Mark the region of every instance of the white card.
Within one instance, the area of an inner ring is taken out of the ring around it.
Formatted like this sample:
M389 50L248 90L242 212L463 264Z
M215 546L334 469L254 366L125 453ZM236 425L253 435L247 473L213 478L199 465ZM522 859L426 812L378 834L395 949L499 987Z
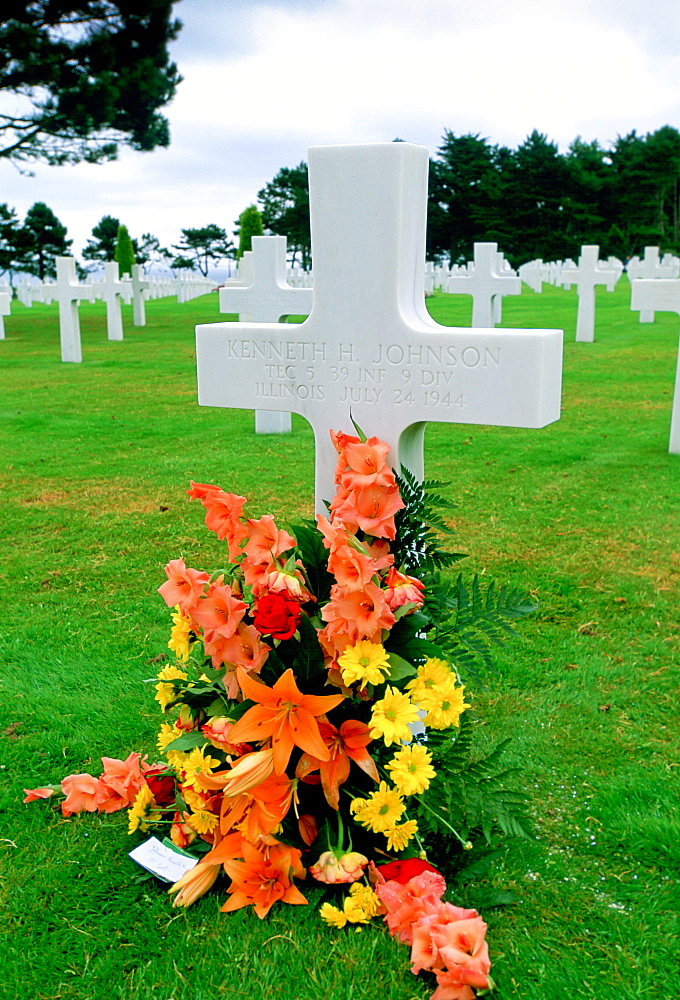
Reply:
M184 873L192 868L198 863L197 859L180 854L161 843L156 837L152 837L129 853L129 857L141 866L162 880L172 883L176 882Z

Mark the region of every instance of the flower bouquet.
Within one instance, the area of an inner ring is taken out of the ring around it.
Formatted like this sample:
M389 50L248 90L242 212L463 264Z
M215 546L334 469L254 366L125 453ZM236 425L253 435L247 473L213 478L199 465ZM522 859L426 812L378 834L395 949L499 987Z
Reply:
M461 722L468 708L462 683L445 645L432 640L447 635L434 570L448 559L434 544L433 517L423 523L424 493L409 476L398 480L386 462L389 446L377 438L330 433L337 452L336 489L327 516L295 527L295 534L277 526L271 514L252 519L244 513L245 499L208 484L192 483L188 493L205 507L205 525L226 543L225 564L211 574L172 559L159 592L172 611L171 649L176 662L163 666L155 679L156 699L167 717L157 738L162 761L150 764L136 752L123 761L104 758L102 776L71 775L58 785L28 791L26 801L63 793L62 812L129 810L129 833L167 827L172 844L200 859L170 889L175 906L188 906L210 889L223 873L229 878L223 912L251 905L262 919L275 903L305 904L301 880L350 888L320 909L321 918L333 927L364 923L381 915L394 935L411 946L414 973L426 968L437 976L436 1000L472 1000L473 990L491 987L484 923L477 913L443 901L445 879L426 859L438 843L462 852L473 846L453 822L453 797L446 773L434 766L460 742ZM435 780L440 781L436 796L426 794Z

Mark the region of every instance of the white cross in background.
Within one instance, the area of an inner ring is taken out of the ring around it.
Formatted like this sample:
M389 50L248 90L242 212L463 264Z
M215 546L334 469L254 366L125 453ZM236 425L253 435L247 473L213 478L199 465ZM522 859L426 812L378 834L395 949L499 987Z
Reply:
M113 261L104 263L104 280L95 285L97 297L105 301L107 313L107 336L109 341L123 341L123 330L121 310L121 298L129 305L132 297L132 286L129 279L119 280L119 266L117 262Z
M680 280L676 279L636 279L632 281L631 310L665 311L674 312L680 315ZM680 454L680 349L677 358L675 384L671 416L671 423L669 449L670 454Z
M94 288L90 285L78 283L75 267L75 258L67 256L60 256L56 258L57 279L55 285L43 285L45 302L57 300L59 307L60 341L62 362L82 363L82 355L78 308L79 301L83 299L93 302L94 298Z
M10 315L11 292L0 291L0 339L5 339L4 316Z
M595 294L595 286L605 284L609 292L613 291L622 272L617 268L607 268L599 259L599 245L583 245L581 249L578 266L563 269L560 283L565 289L570 289L572 284L577 285L578 297L577 323L575 341L580 342L594 342Z
M512 272L504 274L501 268L502 254L499 254L496 243L488 242L474 243L474 269L466 274L454 274L448 279L446 291L450 294L464 294L473 296L472 328L492 328L497 321L494 317L494 307L499 316L502 296L521 294L521 280Z
M314 273L314 301L311 315L300 325L265 323L220 323L196 327L199 404L219 407L287 409L305 416L315 432L315 486L317 510L325 512L323 501L332 499L337 455L329 438L329 428L354 434L350 414L367 435L381 438L392 446L388 460L398 472L401 464L423 479L423 438L427 421L539 428L559 419L563 332L555 330L474 330L440 326L427 314L423 295L428 163L428 149L401 142L376 145L314 147L309 150L310 195Z
M644 254L642 259L637 258L629 262L627 270L630 281L637 279L643 279L662 278L673 279L678 277L680 270L677 265L670 263L661 263L658 246L647 246L644 250ZM639 323L654 323L654 310L640 310Z
M286 273L287 240L285 236L256 236L251 239L252 250L243 255L250 254L242 270L239 266L239 277L243 276L243 284L229 285L219 290L220 312L237 313L241 320L274 324L286 315L309 315L312 309L313 293L312 288L295 288L287 284ZM286 433L291 431L291 417L289 411L270 411L256 410L255 419L256 433Z
M131 269L131 285L133 308L133 325L138 327L146 325L145 314L145 301L144 292L150 288L150 282L145 279L144 271L142 265L134 264Z

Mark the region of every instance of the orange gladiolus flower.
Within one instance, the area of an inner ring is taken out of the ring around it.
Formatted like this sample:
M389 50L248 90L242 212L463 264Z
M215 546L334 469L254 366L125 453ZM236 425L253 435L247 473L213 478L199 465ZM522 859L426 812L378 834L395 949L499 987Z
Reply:
M375 762L366 749L367 744L371 741L369 726L359 721L350 719L343 722L339 730L328 721L319 721L319 730L330 755L329 761L322 761L307 753L303 754L298 763L296 775L302 779L315 770L320 769L322 786L326 799L330 806L337 810L339 806L339 786L346 781L350 771L351 759L377 782L379 778Z
M244 615L247 607L244 602L234 597L230 586L223 584L213 584L208 591L208 595L199 602L191 611L191 619L204 630L205 638L209 642L216 637L229 638L233 636L237 627Z
M86 773L69 775L61 781L61 788L67 798L61 803L62 815L67 816L83 811L94 812L98 810L100 805L108 796L108 791L101 781Z
M34 789L22 789L27 796L23 799L23 803L27 803L51 797L55 792L58 786L45 786Z
M264 643L260 635L252 625L244 625L242 621L237 627L232 636L228 637L211 632L210 639L204 638L204 647L206 654L212 657L212 665L216 668L223 664L227 667L223 680L229 699L236 699L240 693L235 672L237 665L249 672L259 672L266 659L271 647Z
M259 519L248 519L246 526L248 540L244 547L248 561L252 564L265 563L296 546L296 540L284 530L277 528L272 515L265 515Z
M300 851L277 844L267 848L262 852L244 840L243 845L243 861L233 860L224 862L224 869L233 881L228 891L231 897L222 908L222 912L230 912L252 903L259 918L263 919L277 900L293 904L307 904L306 900L293 883L293 874L300 869L299 863Z
M191 499L199 499L207 511L205 519L205 523L208 528L216 533L219 540L227 540L229 551L229 559L234 563L242 553L240 544L246 536L245 524L240 520L243 507L246 502L246 498L233 494L224 492L221 488L207 484L192 483L188 493Z
M280 676L271 688L253 679L239 667L237 675L241 689L245 697L257 703L238 720L230 734L235 742L261 741L271 738L275 773L281 775L287 766L293 747L297 746L323 761L329 760L330 755L320 735L316 718L334 708L344 699L344 695L316 696L303 694L296 685L293 671L289 668Z
M179 606L181 612L188 613L196 606L197 602L210 578L209 574L186 567L183 559L179 558L168 563L164 569L169 579L157 589L169 607Z
M405 506L396 487L383 487L378 484L350 489L341 489L331 501L330 508L332 515L351 528L359 528L370 535L394 540L396 533L394 515Z
M339 634L348 635L353 642L372 637L383 629L390 629L396 620L387 604L384 591L374 584L370 583L360 590L351 590L335 585L331 588L331 601L322 608L322 618L329 624L325 630L328 636Z

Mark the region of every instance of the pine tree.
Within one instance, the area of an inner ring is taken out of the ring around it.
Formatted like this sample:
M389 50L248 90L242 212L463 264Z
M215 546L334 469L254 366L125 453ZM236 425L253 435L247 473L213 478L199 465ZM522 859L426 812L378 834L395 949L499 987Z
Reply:
M245 209L241 214L237 223L238 227L235 233L239 238L239 244L237 252L237 260L240 260L245 252L252 250L252 237L263 235L264 231L262 216L256 205L252 204Z
M132 274L132 267L136 262L133 244L126 226L119 224L114 255L114 260L119 264L119 272L120 276Z

